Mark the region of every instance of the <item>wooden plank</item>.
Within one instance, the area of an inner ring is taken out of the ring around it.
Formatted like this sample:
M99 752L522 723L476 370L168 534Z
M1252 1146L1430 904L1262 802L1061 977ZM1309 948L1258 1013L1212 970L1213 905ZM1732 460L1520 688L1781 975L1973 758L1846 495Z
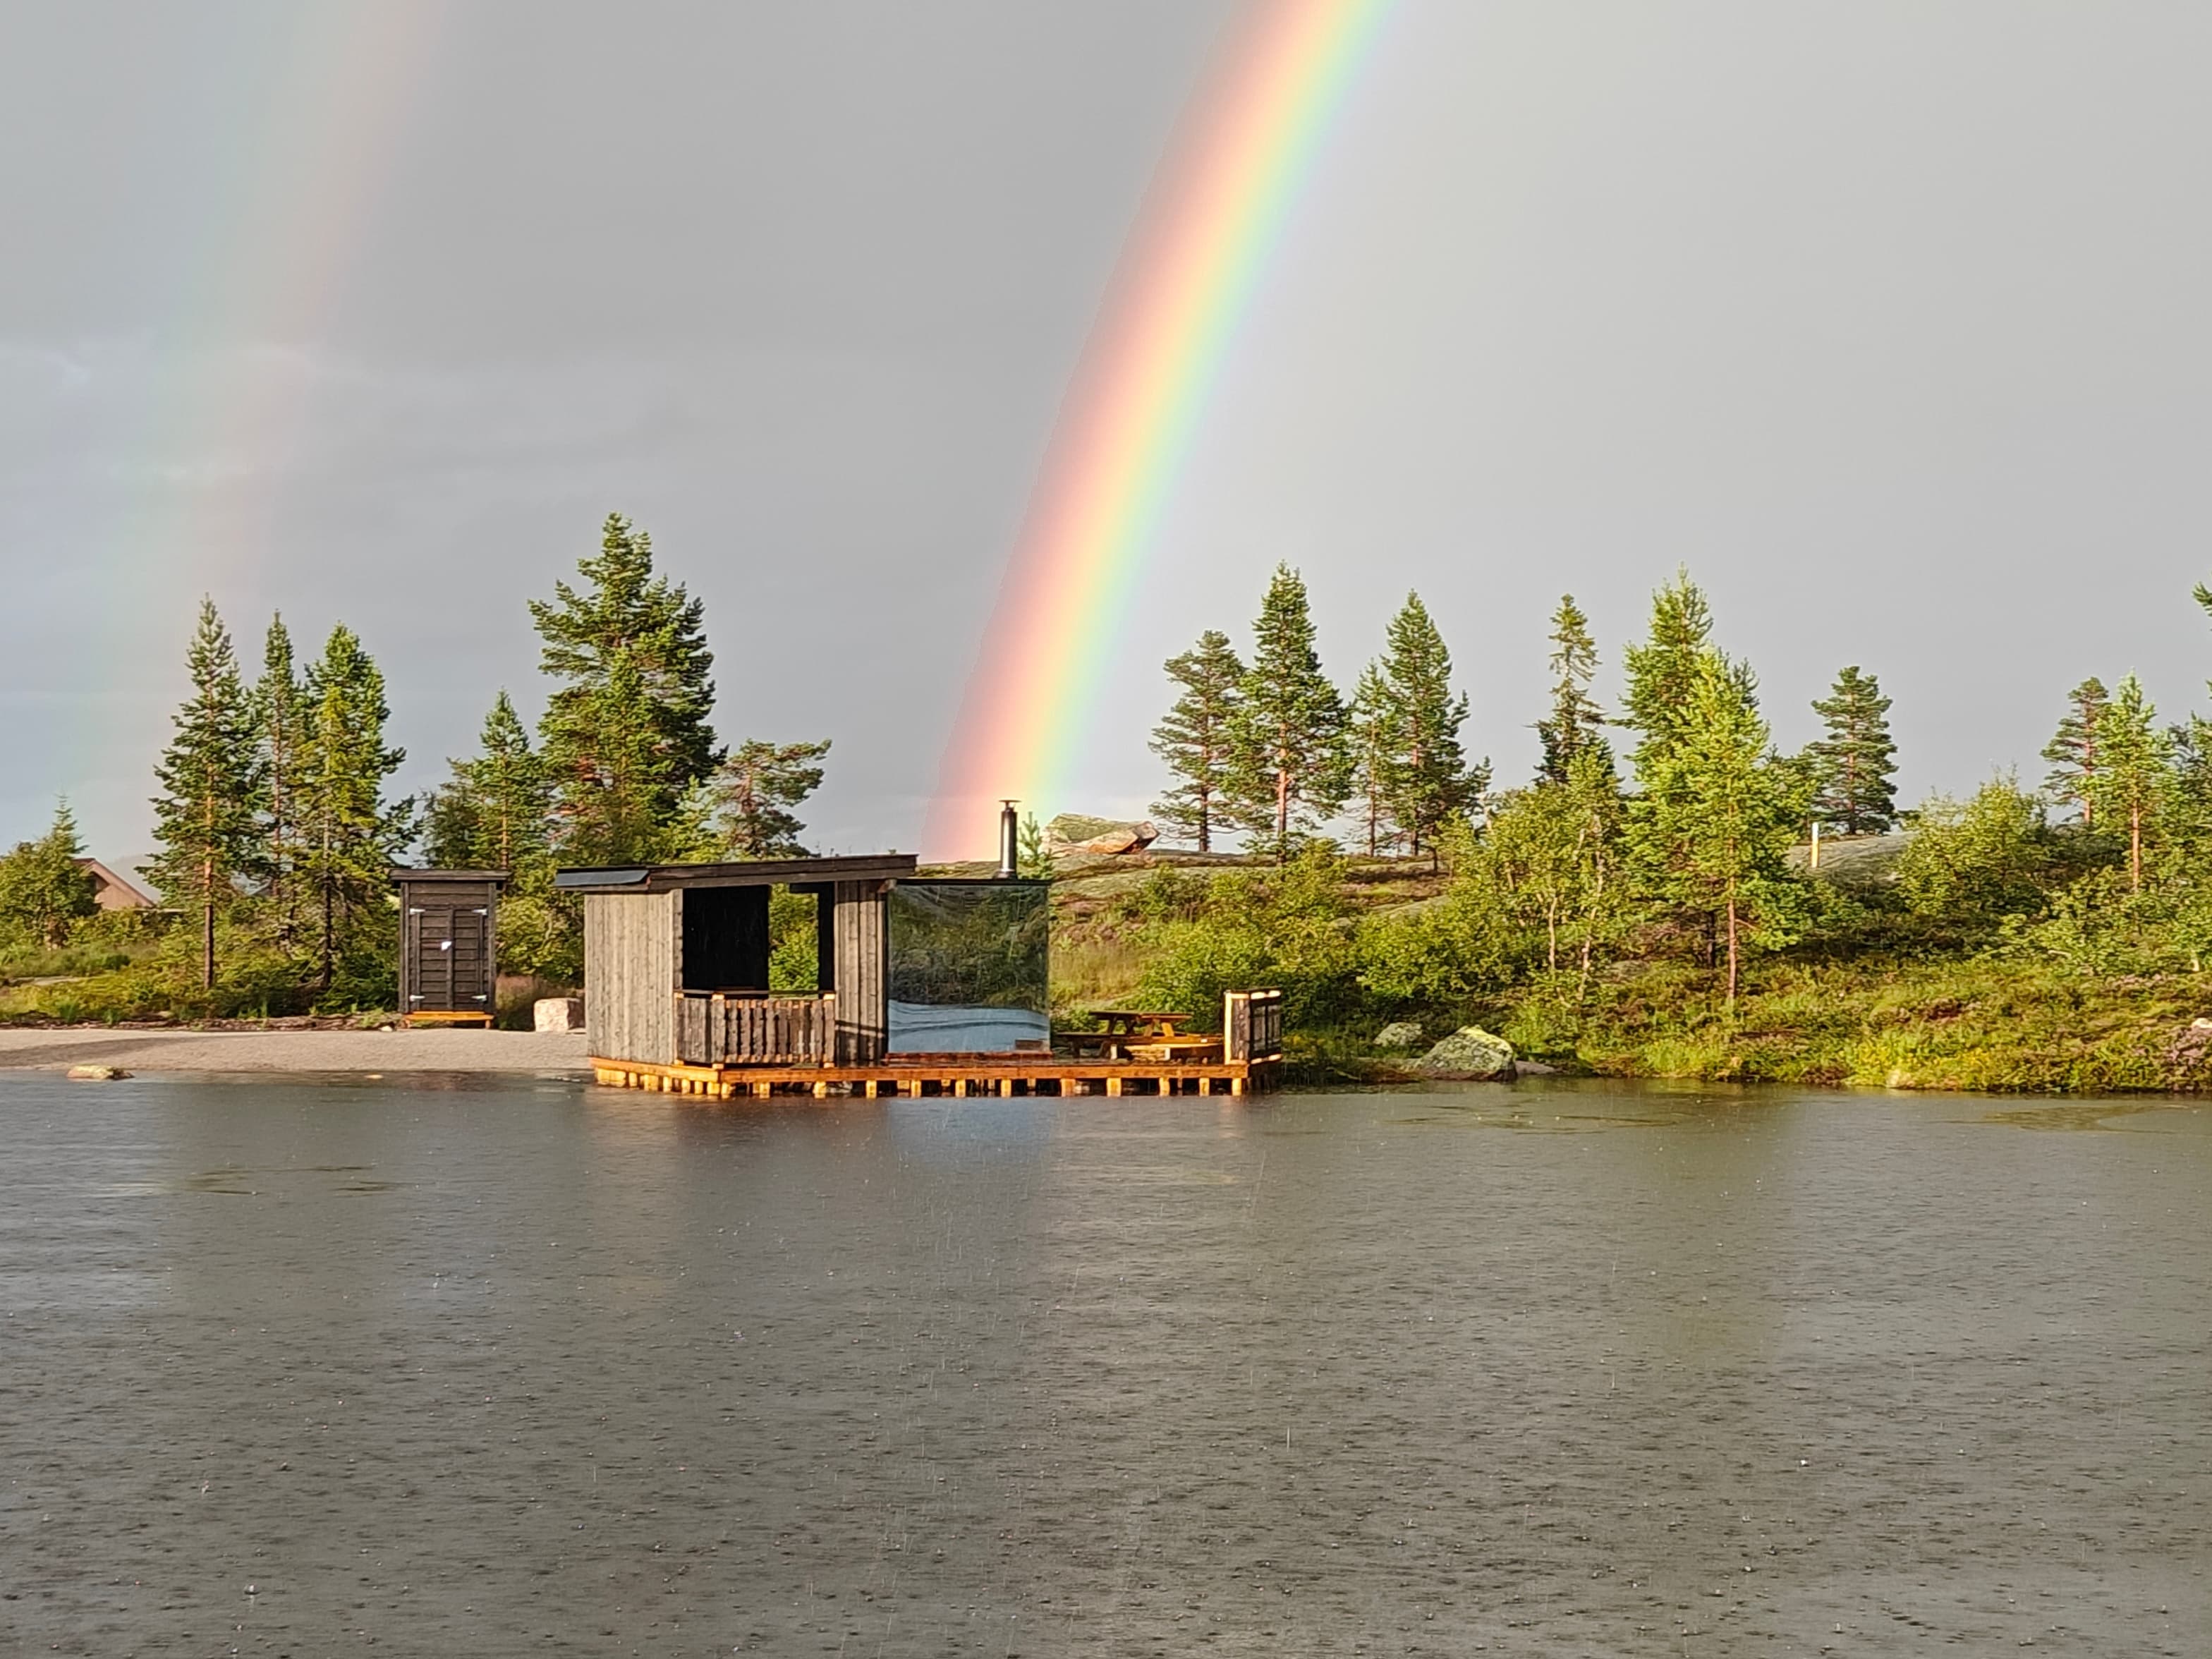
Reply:
M593 1054L614 1059L667 1063L675 1058L674 1004L677 939L674 894L594 894L585 897L587 1043Z
M836 1037L833 1057L838 1065L871 1064L882 1060L888 1044L888 948L884 890L879 883L839 881L836 885L834 902Z
M908 1097L921 1096L933 1083L946 1097L1018 1092L1024 1085L1034 1094L1047 1082L1055 1083L1064 1096L1082 1095L1091 1083L1101 1084L1108 1096L1121 1097L1141 1085L1165 1095L1188 1083L1200 1093L1209 1093L1215 1080L1228 1083L1231 1093L1241 1094L1273 1086L1276 1067L1226 1063L1166 1066L1123 1062L981 1063L969 1066L917 1068L896 1063L860 1067L799 1064L768 1064L728 1066L663 1065L593 1055L594 1073L611 1073L630 1079L630 1086L711 1094L743 1091L757 1095L786 1087L820 1095L839 1086L862 1096L892 1090Z

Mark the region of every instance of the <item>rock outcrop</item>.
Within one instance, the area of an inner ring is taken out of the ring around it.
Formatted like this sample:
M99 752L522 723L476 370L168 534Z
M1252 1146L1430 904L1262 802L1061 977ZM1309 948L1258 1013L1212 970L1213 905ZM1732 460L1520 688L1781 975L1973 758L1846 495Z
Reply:
M1379 1050L1404 1051L1418 1046L1423 1040L1425 1034L1419 1024L1410 1022L1395 1022L1383 1027L1374 1037L1374 1046Z
M1436 1043L1423 1057L1413 1062L1413 1068L1428 1076L1446 1079L1510 1081L1516 1075L1514 1051L1508 1042L1474 1025L1465 1026Z
M1073 814L1063 814L1054 818L1045 828L1046 851L1053 854L1117 854L1143 850L1158 838L1158 830L1150 821L1123 822Z

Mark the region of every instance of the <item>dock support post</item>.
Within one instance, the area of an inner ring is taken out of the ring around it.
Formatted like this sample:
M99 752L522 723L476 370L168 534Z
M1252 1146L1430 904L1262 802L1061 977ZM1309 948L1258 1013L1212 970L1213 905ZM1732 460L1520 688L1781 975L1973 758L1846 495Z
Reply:
M1105 1080L1106 1086L1105 1092L1110 1097L1119 1097L1122 1093L1122 1079L1117 1075L1110 1075Z

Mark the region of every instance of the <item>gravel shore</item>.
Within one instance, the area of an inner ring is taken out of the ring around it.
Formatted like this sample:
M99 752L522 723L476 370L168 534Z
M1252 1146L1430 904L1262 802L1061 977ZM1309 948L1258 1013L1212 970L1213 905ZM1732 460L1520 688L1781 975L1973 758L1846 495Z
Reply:
M187 1030L112 1030L99 1027L0 1029L0 1069L62 1069L84 1064L106 1065L133 1072L324 1072L587 1073L585 1035L473 1030L201 1031Z

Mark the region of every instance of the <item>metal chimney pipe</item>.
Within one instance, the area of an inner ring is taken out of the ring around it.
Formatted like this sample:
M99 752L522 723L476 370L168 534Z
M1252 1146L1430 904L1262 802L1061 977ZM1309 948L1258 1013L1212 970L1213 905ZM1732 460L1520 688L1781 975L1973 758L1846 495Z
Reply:
M1019 824L1016 801L1008 799L1003 802L1000 823L1000 866L996 879L1011 880L1017 878L1019 869Z

